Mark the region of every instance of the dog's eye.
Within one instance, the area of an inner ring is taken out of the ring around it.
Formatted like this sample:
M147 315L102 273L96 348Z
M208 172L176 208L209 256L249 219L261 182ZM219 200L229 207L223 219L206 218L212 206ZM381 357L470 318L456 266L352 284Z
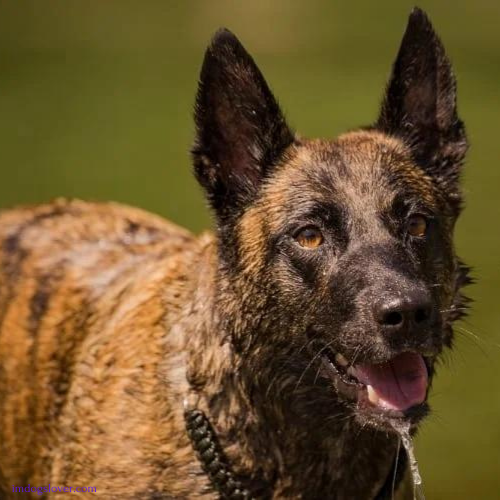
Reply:
M408 233L412 236L417 237L421 237L425 236L427 229L427 221L426 217L420 214L415 214L410 217L408 221Z
M322 234L320 230L316 227L312 226L308 226L300 231L295 237L300 246L310 249L314 249L318 247L323 243L324 239Z

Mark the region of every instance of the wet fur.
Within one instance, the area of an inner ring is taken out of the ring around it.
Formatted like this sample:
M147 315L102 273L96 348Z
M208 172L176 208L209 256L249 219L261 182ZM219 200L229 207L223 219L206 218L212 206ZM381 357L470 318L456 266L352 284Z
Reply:
M467 144L463 126L455 110L455 80L441 44L424 13L413 11L376 124L327 141L298 138L289 128L257 65L229 31L218 32L205 56L195 113L197 136L193 152L194 169L216 216L217 232L197 237L151 214L119 205L59 200L51 204L7 211L0 216L0 497L22 498L11 486L39 485L95 486L100 498L218 498L191 447L182 416L185 401L206 411L235 472L258 498L391 498L394 474L397 494L402 499L408 493L404 453L394 471L398 437L358 414L352 403L336 392L321 372L315 341L328 341L350 358L378 362L406 349L431 349L437 361L443 349L452 345L452 322L462 314L467 304L459 289L468 282L467 269L456 257L452 241L454 224L462 206L458 179ZM423 337L382 340L365 313L373 297L391 286L403 291L417 283L430 289L440 314L432 330ZM425 245L406 242L399 231L410 211L424 211L432 217L432 233ZM306 254L292 241L295 229L309 223L320 224L329 241L320 252Z

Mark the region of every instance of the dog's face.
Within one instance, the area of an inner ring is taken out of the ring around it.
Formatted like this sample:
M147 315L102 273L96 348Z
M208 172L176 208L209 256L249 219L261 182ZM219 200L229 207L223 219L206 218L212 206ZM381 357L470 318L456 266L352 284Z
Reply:
M464 129L455 109L455 83L448 59L425 14L416 10L411 16L385 96L380 116L375 126L348 133L332 141L299 139L292 133L256 65L233 35L223 30L216 35L204 61L196 109L197 139L194 151L195 171L217 215L221 263L239 307L239 318L233 341L257 381L271 395L273 383L287 400L322 402L322 413L340 405L359 420L383 428L390 419L407 419L414 424L426 411L428 389L437 357L452 341L451 324L464 309L459 289L466 282L465 271L456 258L452 242L453 228L460 209L459 169L467 148Z

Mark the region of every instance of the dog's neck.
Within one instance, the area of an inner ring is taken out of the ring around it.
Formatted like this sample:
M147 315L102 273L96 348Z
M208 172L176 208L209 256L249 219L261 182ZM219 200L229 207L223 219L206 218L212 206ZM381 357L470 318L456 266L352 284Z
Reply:
M384 433L364 428L347 415L339 403L327 425L318 425L318 408L312 403L309 408L310 418L299 415L286 396L267 395L265 389L248 371L248 362L242 363L242 354L237 352L232 341L232 328L241 328L241 324L235 326L233 321L243 322L241 318L232 318L229 305L220 294L230 287L221 277L214 274L214 256L209 248L205 257L206 272L202 272L193 297L198 314L197 330L190 335L188 379L200 406L209 419L233 470L251 491L255 491L262 497L287 498L375 498L389 478L392 484L392 473L397 447L397 439Z
M256 497L289 498L335 498L339 499L366 498L375 498L388 480L392 483L393 468L397 447L397 440L382 433L362 428L352 420L346 419L330 429L328 434L305 427L303 419L299 420L285 413L290 409L283 405L270 405L257 395L241 386L233 375L229 375L217 392L204 394L209 417L216 431L217 438L225 453L233 472L242 479L244 486L257 493Z

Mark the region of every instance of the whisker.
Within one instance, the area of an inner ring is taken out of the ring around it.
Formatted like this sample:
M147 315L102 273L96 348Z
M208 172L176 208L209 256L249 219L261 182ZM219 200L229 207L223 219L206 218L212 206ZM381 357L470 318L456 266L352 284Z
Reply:
M317 369L313 384L314 385L316 385L317 380L319 376L321 369L321 364L320 364Z
M473 344L487 357L491 360L489 352L484 347L488 347L488 343L483 339L477 335L470 331L458 325L454 328L458 331L456 332L463 334L463 338L466 338L473 342ZM496 347L500 347L499 345L493 344Z
M307 371L316 360L322 353L325 350L335 341L333 340L332 340L320 349L316 355L312 358L303 371L298 381L294 390L294 392L298 388L304 377Z
M355 440L357 440L357 439L361 433L365 428L368 424L366 421L360 428L357 433L356 436Z
M443 309L438 312L442 313L458 311L465 311L469 310L469 308L464 306L465 307L452 307L447 309Z
M307 347L317 339L311 338L313 339L308 339L297 352L299 354Z
M484 332L484 336L477 336L484 342L490 344L496 347L500 348L500 344L493 341L489 338L488 338L490 335L487 331L483 330L475 325L474 325L469 321L465 319L464 319L460 321L462 322L460 323L464 323L471 328L473 328L478 331L482 331L483 334ZM457 325L460 326L462 325Z
M353 359L350 364L351 367L353 367L361 351L362 346L360 344L356 349L354 354Z

